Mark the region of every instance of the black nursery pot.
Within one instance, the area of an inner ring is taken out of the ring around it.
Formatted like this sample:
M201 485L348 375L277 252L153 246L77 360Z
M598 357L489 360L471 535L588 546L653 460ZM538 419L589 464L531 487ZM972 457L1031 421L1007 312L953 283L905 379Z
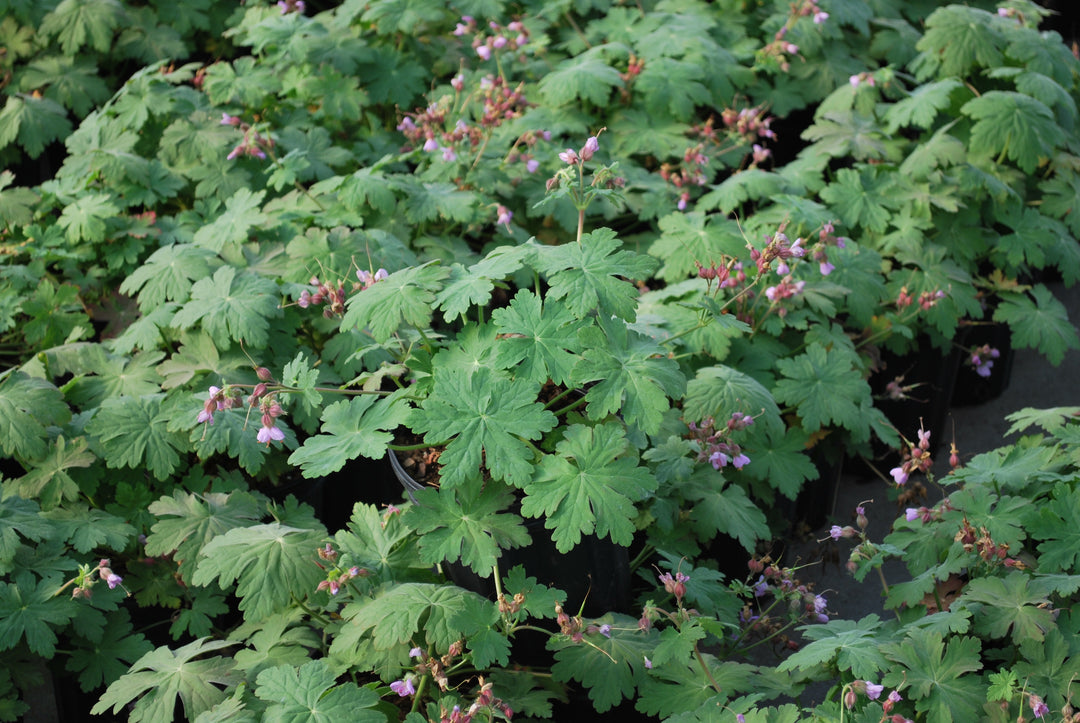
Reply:
M977 374L971 366L961 363L951 401L952 406L970 406L985 403L999 397L1007 389L1010 382L1015 355L1011 342L1012 335L1009 327L1005 324L995 322L971 326L964 340L964 346L968 349L988 344L1000 352L1000 356L993 361L990 377L983 377Z
M948 436L947 419L963 353L963 349L953 343L946 352L933 347L928 338L920 336L915 351L902 355L883 350L880 369L869 379L876 405L900 434L909 440L916 441L919 428L931 431L930 452L934 455ZM890 449L875 439L873 464L883 473L900 463L900 451ZM908 387L915 385L903 400L887 398L887 386L898 377L902 377L901 386ZM862 461L850 460L849 471L873 474Z

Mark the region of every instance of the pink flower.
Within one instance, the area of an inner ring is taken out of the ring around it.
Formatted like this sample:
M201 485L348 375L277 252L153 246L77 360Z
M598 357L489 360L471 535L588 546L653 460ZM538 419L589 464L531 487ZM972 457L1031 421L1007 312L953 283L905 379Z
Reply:
M897 485L903 485L909 480L909 474L901 467L897 467L890 470L890 474L894 479Z
M284 435L283 431L275 426L262 426L257 434L257 441L260 443L268 444L272 441L284 441Z
M835 540L840 539L843 535L843 528L837 525L833 525L830 529L830 537Z
M585 161L590 161L594 154L599 148L598 140L596 136L590 136L587 140L580 152L581 159Z
M560 153L558 157L564 162L570 166L579 162L579 158L577 152L572 149L566 149L564 152Z
M865 681L867 697L871 700L876 700L880 696L884 689L882 685L872 683L869 681Z
M509 224L513 216L513 212L503 205L498 205L497 210L497 214L496 225L505 225L509 231Z
M427 138L423 146L423 150L426 152L433 152L438 149L439 146L437 141L433 138Z
M454 90L459 92L463 90L464 84L464 80L463 75L459 73L451 79L450 83Z
M416 690L411 679L406 677L405 679L392 682L389 687L401 697L405 697L416 694Z
M442 154L443 160L449 162L453 161L457 159L457 155L455 151L451 148L448 147L443 149Z
M905 519L908 521L913 521L917 519L921 516L921 511L917 508L906 508L905 515Z
M197 415L197 423L208 423L213 424L213 414L205 409L204 409Z
M813 19L814 24L822 24L829 18L829 14L826 12L820 10L814 14Z
M109 589L115 589L122 581L122 577L110 571L109 571L105 579Z
M745 465L750 463L750 459L746 454L740 453L732 459L732 464L736 469L740 469Z
M819 266L820 272L823 276L828 276L835 269L834 265L827 261L822 261Z
M1040 696L1032 694L1029 699L1029 704L1035 718L1041 718L1050 712L1049 708Z
M530 174L535 173L538 169L540 164L537 159L529 159L526 163L526 169Z
M423 651L418 647L410 648L409 655L410 658L419 658L423 656Z
M611 636L611 626L608 624L603 624L598 628L598 632L605 637L610 638Z
M894 703L902 701L901 695L896 690L892 690L886 699Z
M491 52L491 48L486 45L481 45L476 48L476 52L479 57L485 61L490 59L492 54Z
M651 670L653 667L652 661L646 656L642 656L644 657L644 664L645 668Z
M861 80L859 75L851 75L849 78L849 83L853 88L857 88L860 84Z
M221 122L222 125L239 126L241 122L239 117L233 116L223 112Z
M494 48L498 49L504 47L508 42L506 37L499 35L494 38L492 43Z

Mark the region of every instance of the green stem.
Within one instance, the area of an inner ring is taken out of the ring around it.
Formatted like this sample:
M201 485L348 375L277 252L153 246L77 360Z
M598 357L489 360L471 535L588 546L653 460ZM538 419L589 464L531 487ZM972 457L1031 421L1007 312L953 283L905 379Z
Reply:
M707 326L712 320L711 315L708 320L704 321L699 320L698 324L690 328L680 332L660 341L660 345L666 345L678 339Z
M580 245L583 234L585 212L585 208L580 208L579 212L576 236L577 243Z
M545 404L544 409L549 409L555 404L576 390L574 389L567 389L562 392L553 398Z
M694 653L700 666L708 679L711 685L717 693L723 693L722 689L717 682L709 670L699 650L696 641L694 644Z
M420 679L419 685L413 699L410 713L417 712L425 693L430 677L429 675L423 675Z
M635 557L630 563L629 567L631 571L635 570L647 559L652 555L656 548L652 544L646 543L642 550Z
M582 405L586 400L583 395L581 398L552 413L559 416L572 410L577 407Z

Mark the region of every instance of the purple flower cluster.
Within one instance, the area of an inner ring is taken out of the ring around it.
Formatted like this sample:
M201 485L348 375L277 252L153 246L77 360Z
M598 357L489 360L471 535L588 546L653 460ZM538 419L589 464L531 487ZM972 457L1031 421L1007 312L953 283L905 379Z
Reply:
M755 418L742 412L734 412L723 428L715 429L715 421L709 417L700 423L689 422L688 428L698 443L698 461L708 461L717 471L730 465L737 469L741 469L751 461L738 444L731 440L731 436L753 424Z
M929 450L931 432L920 428L918 435L919 441L917 445L908 444L904 450L901 465L890 470L891 475L898 486L904 485L909 479L911 474L920 471L925 473L931 468L932 462Z
M989 378L995 359L1000 358L1000 351L988 344L970 350L966 363L973 368L978 375L984 378Z

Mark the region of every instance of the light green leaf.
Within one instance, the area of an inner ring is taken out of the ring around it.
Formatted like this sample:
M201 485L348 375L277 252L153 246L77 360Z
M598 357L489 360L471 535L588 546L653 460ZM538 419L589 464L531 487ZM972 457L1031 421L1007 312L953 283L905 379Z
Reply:
M1053 156L1054 150L1065 143L1065 135L1054 119L1053 112L1045 105L1032 97L1012 91L988 91L982 95L969 101L959 111L977 122L971 130L969 147L974 154L989 156L1006 156L1027 174L1033 173L1040 164Z
M350 297L347 302L347 309L341 323L343 329L355 327L370 330L375 340L381 343L387 341L403 323L424 329L430 322L437 293L442 287L442 282L450 275L450 270L439 265L427 264L401 270Z
M245 188L240 188L225 202L225 211L212 222L201 227L194 235L194 244L219 254L228 245L236 245L247 241L251 229L266 223L269 218L261 209L261 204L266 191L252 192Z
M150 505L148 511L160 519L152 527L145 544L146 554L152 556L170 555L177 562L181 575L186 579L191 579L194 573L198 554L209 541L232 529L249 526L258 522L262 514L259 504L250 494L239 492L227 494L209 492L197 495L176 489L171 497L164 496Z
M492 311L492 319L500 335L497 346L496 359L500 368L513 368L516 377L533 382L544 383L549 379L557 384L568 384L580 347L577 334L584 324L573 316L566 307L551 299L545 304L527 288L517 293L508 306Z
M212 251L190 244L175 244L160 248L124 280L119 289L122 293L131 295L138 293L140 308L144 314L150 313L166 301L186 302L191 288L195 281L210 275L212 262L216 258Z
M232 529L215 537L202 548L191 583L199 586L208 585L216 580L222 589L236 581L236 593L241 599L239 607L244 613L245 620L255 621L286 608L296 600L303 600L315 591L320 580L324 579L323 572L314 562L316 550L327 535L325 528L303 529L286 526L279 522Z
M76 437L69 446L63 435L59 435L54 441L46 457L36 462L25 475L12 481L3 482L4 496L17 495L25 499L36 499L45 511L56 507L64 500L76 500L80 494L79 486L68 473L68 469L89 467L98 458L89 450L85 437Z
M376 650L384 650L400 645L432 646L440 653L445 653L453 643L470 633L477 632L473 624L462 625L460 619L468 604L490 604L478 595L451 585L438 585L426 583L403 583L385 588L372 599L351 603L341 613L347 622L342 633L353 638L369 633Z
M468 488L450 489L445 487L438 490L426 489L417 493L417 503L408 510L404 521L420 535L419 546L422 560L430 564L461 561L483 577L489 577L502 549L521 547L529 543L529 535L518 516L504 512L513 503L513 496L507 488L488 483L480 492Z
M129 672L111 684L91 711L94 716L104 714L111 708L114 716L135 700L128 717L129 723L156 723L173 719L174 709L179 698L186 716L190 721L226 698L221 686L235 685L238 677L233 671L234 662L230 659L217 656L195 660L198 656L233 645L230 641L218 641L200 638L174 651L166 647L160 647L142 656L131 668Z
M297 669L288 664L260 671L256 679L255 695L269 704L262 717L263 723L334 723L347 720L359 723L381 723L386 719L382 712L371 710L379 701L378 695L370 688L361 688L351 681L337 686L336 675L330 671L327 659L310 660Z
M598 107L606 107L613 88L622 87L623 83L618 70L608 65L601 57L599 49L585 52L561 62L558 67L544 75L539 84L539 89L545 100L550 106L557 107L567 105L579 99L587 101Z
M581 319L595 308L601 316L614 315L627 321L634 321L636 314L638 289L629 279L645 279L657 268L656 259L627 250L617 250L622 244L611 229L601 228L583 236L579 244L569 243L558 246L540 246L536 261L538 270L547 275L550 286L549 298L564 299L569 309Z
M971 603L978 603L972 610L972 616L974 631L995 638L1001 638L1010 633L1014 644L1018 644L1026 640L1041 641L1049 630L1056 629L1054 614L1049 605L1050 601L1045 592L1032 584L1028 573L1013 569L1004 577L979 577L968 582L961 596L953 605L967 606Z
M950 77L937 81L918 86L911 94L888 108L884 117L887 124L886 131L890 135L895 134L900 127L914 126L924 129L929 129L940 111L948 107L953 91L963 86L958 78Z
M74 244L80 241L98 242L104 239L106 232L106 221L120 214L120 209L113 201L109 194L96 193L84 195L65 207L58 221L59 226L65 230L66 239Z
M609 414L620 413L631 424L652 435L657 432L671 400L681 398L686 388L686 380L675 361L667 357L667 350L648 337L631 330L621 320L600 318L597 326L586 327L579 334L581 347L586 350L572 373L572 379L579 384L595 383L586 394L588 417L598 421Z
M791 359L780 359L776 366L785 377L777 382L774 392L777 401L795 406L805 428L811 432L833 424L856 430L864 423L860 413L861 404L870 394L870 388L863 376L853 365L851 356L838 349L827 350L816 341L802 354Z
M326 408L322 416L322 433L306 439L303 445L290 456L289 463L300 467L305 477L312 478L326 476L340 470L348 461L360 456L377 459L385 455L387 446L393 439L393 433L408 417L410 407L397 397L381 398L371 395L361 395L348 400L338 401Z
M216 271L212 278L202 278L191 287L191 299L173 316L172 327L186 330L198 323L211 335L218 347L228 348L232 341L241 342L253 348L265 348L269 337L270 320L281 315L277 285L269 278L250 272L239 272L231 266L223 266Z
M1008 323L1013 335L1012 341L1015 348L1033 348L1045 355L1050 362L1056 366L1061 364L1067 350L1080 348L1080 337L1074 324L1070 323L1065 308L1044 285L1039 284L1032 288L1030 295L1011 295L1001 301L993 315L994 321Z
M479 475L481 462L489 470L493 478L504 480L521 488L532 474L534 451L524 440L535 440L555 426L556 417L536 401L539 385L522 380L511 380L486 368L481 368L470 374L456 368L436 374L432 393L417 412L411 424L416 432L424 434L425 442L438 443L450 439L440 459L443 485L452 487Z
M0 582L0 651L13 648L24 640L30 651L47 659L53 657L58 640L56 630L62 629L80 610L69 595L57 595L62 584L58 574L50 572L40 579L30 572L25 570L16 574L11 582Z
M738 257L745 252L746 242L736 222L728 219L696 212L686 213L676 212L663 217L659 222L661 236L649 247L649 253L665 262L656 275L671 284L696 275L699 264L705 267L724 263L725 256ZM748 171L733 177L750 176L761 171Z
M74 56L77 50L88 44L101 53L108 51L112 45L115 32L127 18L124 7L119 0L63 0L41 21L40 32L47 37L56 36L66 56Z
M181 464L179 452L187 447L177 433L169 433L167 427L171 417L170 413L160 408L165 395L157 394L140 397L113 397L105 400L85 429L100 442L108 467L148 468L158 480L167 479Z
M636 450L627 441L623 427L613 422L594 427L577 424L569 426L556 447L557 455L545 455L532 479L525 487L526 496L522 503L522 515L529 517L546 517L545 527L554 531L552 537L558 550L565 553L577 545L583 535L595 534L599 537L608 537L617 544L629 546L634 534L635 503L657 488L657 482L648 469L638 466Z
M48 434L46 427L66 424L71 418L71 413L60 391L50 383L19 371L0 373L0 447L6 456L16 456L25 460L40 458L46 454Z
M883 678L883 684L892 688L907 684L906 699L915 701L916 711L928 715L928 720L953 721L978 720L985 697L985 686L979 676L965 674L980 670L983 666L979 656L980 642L978 638L963 636L950 637L947 645L940 634L919 630L911 633L902 644L887 646L884 650L885 656L899 665Z

